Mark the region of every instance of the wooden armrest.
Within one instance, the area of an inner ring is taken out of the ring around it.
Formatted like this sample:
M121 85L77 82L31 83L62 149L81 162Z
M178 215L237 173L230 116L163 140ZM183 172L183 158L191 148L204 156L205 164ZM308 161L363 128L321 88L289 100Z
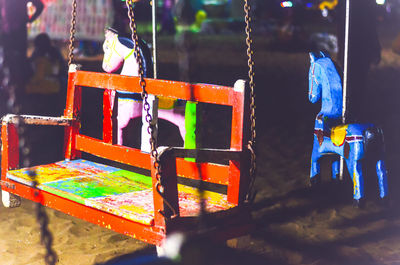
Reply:
M63 126L70 126L73 120L68 118L62 117L52 117L33 115L22 115L8 114L2 118L2 123L7 123L5 124L12 123L17 124L21 122L25 124L36 125L42 125Z
M240 160L241 156L245 155L249 152L243 151L238 151L227 149L211 149L207 148L199 149L186 149L182 147L167 147L163 146L157 148L158 152L158 157L161 161L166 156L171 156L189 158L196 158L197 161L204 161L211 162L225 160Z

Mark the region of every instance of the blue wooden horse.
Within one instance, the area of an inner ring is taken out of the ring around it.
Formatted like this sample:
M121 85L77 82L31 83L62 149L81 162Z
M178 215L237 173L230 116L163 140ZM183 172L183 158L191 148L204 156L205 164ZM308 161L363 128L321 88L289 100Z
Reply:
M341 79L332 60L327 54L321 52L318 55L310 52L309 87L309 100L313 103L317 103L322 97L322 104L320 112L316 116L314 131L314 141L311 162L310 182L312 187L320 182L320 166L319 159L323 156L329 154L336 154L344 157L349 172L353 182L353 197L355 205L359 206L360 200L364 198L364 183L362 171L362 160L365 156L366 152L370 152L377 158L376 167L381 199L385 198L388 194L387 181L387 173L383 159L384 151L383 133L381 129L372 124L341 124L342 109L343 103L343 93ZM332 178L336 179L340 169L339 158L332 163Z

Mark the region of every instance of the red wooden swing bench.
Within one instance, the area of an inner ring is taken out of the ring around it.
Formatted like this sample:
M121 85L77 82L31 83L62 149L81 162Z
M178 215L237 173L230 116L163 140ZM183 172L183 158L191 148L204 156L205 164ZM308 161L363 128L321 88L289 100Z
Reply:
M249 183L249 154L247 147L249 128L249 114L248 91L246 83L240 80L232 87L204 84L192 84L181 82L151 79L146 79L146 89L149 94L185 100L231 106L232 112L230 148L225 150L209 149L188 149L173 147L158 147L161 169L161 183L158 183L151 155L134 148L113 144L111 109L108 94L110 90L116 90L140 93L139 77L130 77L118 75L81 71L71 71L69 75L66 108L62 117L47 117L23 115L6 115L2 120L2 148L1 185L3 193L13 199L22 197L85 220L152 244L160 245L166 234L176 230L194 232L198 227L198 217L200 210L200 198L198 189L178 183L177 176L190 179L201 179L206 182L221 184L227 186L227 195L207 190L202 195L206 202L207 220L214 224L208 231L213 238L220 240L228 240L248 233L250 226L250 214L248 205L244 202ZM19 169L19 145L17 124L53 125L65 127L65 160L49 164ZM80 134L81 90L86 87L98 88L104 90L103 105L103 140L94 138ZM139 168L150 170L152 176L146 176L130 171L81 159L82 152ZM190 162L183 157L201 158L210 162ZM214 161L222 158L229 160L229 164L219 164ZM162 186L163 197L157 190ZM36 172L33 178L31 172Z

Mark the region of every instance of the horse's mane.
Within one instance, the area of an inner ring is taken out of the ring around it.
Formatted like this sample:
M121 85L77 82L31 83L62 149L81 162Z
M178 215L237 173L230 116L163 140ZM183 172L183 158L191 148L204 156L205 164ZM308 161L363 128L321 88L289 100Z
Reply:
M343 79L343 70L341 66L334 60L331 59L335 68L341 79L342 81Z
M153 78L154 74L153 67L153 62L151 53L150 49L148 45L143 39L139 37L138 42L139 40L139 49L143 62L144 77L151 78ZM130 49L134 49L134 42L130 39L126 37L117 36L120 43Z
M134 44L132 40L127 38L128 37L124 37L118 36L118 38L119 42L125 46L130 49L133 49L134 48Z
M341 80L343 80L343 70L342 68L336 61L332 59L332 57L329 52L325 50L322 50L317 52L313 51L314 56L317 56L318 56L318 60L319 59L324 58L329 58L331 60L336 71L339 75ZM322 55L320 56L317 55Z

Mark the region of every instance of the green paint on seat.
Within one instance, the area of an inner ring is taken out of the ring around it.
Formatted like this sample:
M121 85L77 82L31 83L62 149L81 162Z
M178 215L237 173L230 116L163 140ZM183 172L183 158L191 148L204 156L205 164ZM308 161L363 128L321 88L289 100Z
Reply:
M78 196L84 198L91 198L102 197L112 195L116 195L130 192L139 191L146 189L143 185L137 185L136 183L132 182L129 184L123 182L115 181L111 179L107 178L95 177L84 177L80 178L77 178L43 184L43 189L50 188L55 193L60 196L65 197L65 193L68 193L73 196Z
M138 173L125 170L120 170L107 174L103 175L105 176L100 176L110 180L122 182L128 184L130 184L134 183L135 185L139 185L143 187L144 188L151 188L152 186L152 181L151 177L143 175Z

